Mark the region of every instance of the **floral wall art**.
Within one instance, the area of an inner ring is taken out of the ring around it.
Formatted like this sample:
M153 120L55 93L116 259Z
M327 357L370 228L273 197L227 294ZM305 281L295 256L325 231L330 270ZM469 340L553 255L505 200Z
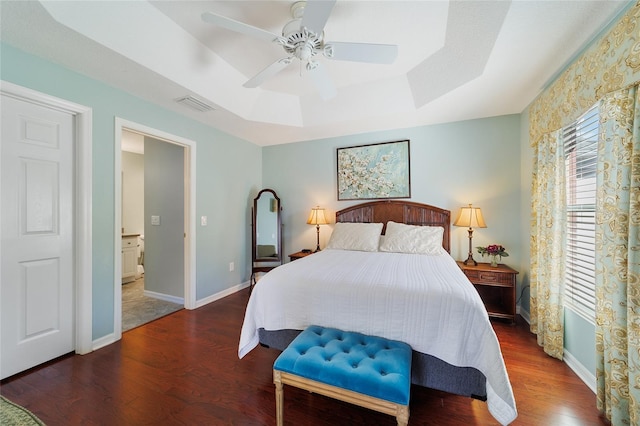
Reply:
M337 148L337 170L338 200L358 200L396 198L410 198L410 177L409 140L398 141L342 148Z

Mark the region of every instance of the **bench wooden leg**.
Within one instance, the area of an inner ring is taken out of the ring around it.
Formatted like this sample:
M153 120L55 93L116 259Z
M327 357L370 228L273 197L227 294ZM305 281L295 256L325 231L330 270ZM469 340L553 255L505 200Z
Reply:
M280 371L274 370L274 381L276 388L276 416L277 426L283 426L283 387L281 379L281 375Z
M398 408L398 412L396 417L398 426L406 426L408 425L409 413L409 407L407 406L399 406Z

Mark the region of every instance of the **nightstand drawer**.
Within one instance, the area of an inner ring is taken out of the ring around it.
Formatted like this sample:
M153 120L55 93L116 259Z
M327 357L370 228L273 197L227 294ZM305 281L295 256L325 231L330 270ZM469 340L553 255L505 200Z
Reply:
M464 270L465 274L473 283L480 284L510 285L513 285L513 275L499 272L495 272L476 270Z
M476 289L484 304L490 317L506 319L510 320L512 324L515 323L516 309L516 304L515 291L517 271L503 264L493 267L486 263L480 263L476 265L466 265L460 260L458 264L466 276Z

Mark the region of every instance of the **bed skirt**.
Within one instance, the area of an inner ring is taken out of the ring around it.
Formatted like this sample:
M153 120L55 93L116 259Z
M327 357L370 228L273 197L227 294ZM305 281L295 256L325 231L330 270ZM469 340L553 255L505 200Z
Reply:
M412 360L412 383L420 386L486 401L487 397L486 386L486 377L477 369L470 367L456 367L437 358L414 350ZM259 328L259 342L263 346L283 351L302 330L294 330L290 329L271 331Z

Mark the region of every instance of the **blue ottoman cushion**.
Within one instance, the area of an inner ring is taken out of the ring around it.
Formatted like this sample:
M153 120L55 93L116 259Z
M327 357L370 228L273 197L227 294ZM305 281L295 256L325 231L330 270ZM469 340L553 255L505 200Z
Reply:
M412 350L408 344L388 339L313 325L298 335L276 360L274 364L275 369L302 377L403 405L408 405L410 395Z

